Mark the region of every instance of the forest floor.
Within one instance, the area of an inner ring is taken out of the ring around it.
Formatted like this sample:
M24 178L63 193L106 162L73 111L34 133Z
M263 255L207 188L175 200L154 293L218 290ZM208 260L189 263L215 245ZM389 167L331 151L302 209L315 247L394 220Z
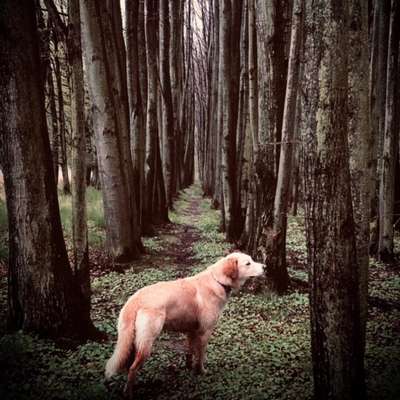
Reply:
M119 311L129 296L143 286L162 280L174 279L198 272L232 249L218 230L219 219L218 211L211 209L209 199L202 198L200 186L195 185L181 193L170 216L171 223L162 227L156 237L143 239L147 252L140 260L124 266L114 265L103 249L104 224L99 193L91 189L88 194L90 253L92 269L92 318L97 327L109 335L109 340L103 343L91 342L64 349L53 342L19 332L10 334L5 330L6 298L6 270L4 260L6 251L0 252L3 265L0 269L0 399L121 399L125 376L120 375L107 384L103 382L104 364L113 351L116 337L116 322ZM163 333L156 344L152 355L138 375L136 393L137 399L312 399L312 366L311 362L308 299L307 292L293 288L286 295L279 297L266 293L255 293L251 281L238 293L232 294L208 347L207 374L199 377L186 370L184 360L185 342L182 336ZM400 399L400 310L395 307L378 308L370 306L367 330L366 366L369 399ZM371 260L370 277L370 295L389 301L400 302L400 281L399 266L387 265ZM291 276L306 280L306 252L303 228L303 217L289 217L288 244L288 260ZM70 244L70 198L60 195L60 206L66 240ZM4 227L4 200L0 198L0 239L2 222Z

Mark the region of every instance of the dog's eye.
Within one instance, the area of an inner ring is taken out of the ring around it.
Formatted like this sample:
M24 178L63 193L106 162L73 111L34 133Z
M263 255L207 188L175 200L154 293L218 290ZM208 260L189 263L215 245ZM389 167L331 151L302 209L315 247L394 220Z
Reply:
M248 266L252 263L248 262L247 261L246 266Z

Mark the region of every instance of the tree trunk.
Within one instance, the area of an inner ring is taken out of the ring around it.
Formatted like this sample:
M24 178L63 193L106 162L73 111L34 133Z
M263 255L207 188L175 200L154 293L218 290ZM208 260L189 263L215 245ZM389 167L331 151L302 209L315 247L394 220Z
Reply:
M392 0L391 4L390 19L387 72L386 82L386 99L383 150L380 174L379 207L379 231L378 254L380 259L384 261L392 260L394 256L393 247L393 241L394 231L393 227L394 221L395 177L395 172L398 154L399 119L398 114L398 93L397 89L398 81L398 63L399 41L399 26L400 22L399 13L399 6L397 1Z
M303 7L302 0L295 0L293 10L289 58L286 91L284 108L281 141L278 173L274 204L273 227L273 231L270 237L273 240L266 246L271 248L270 254L265 254L264 262L268 264L268 274L271 285L277 292L282 293L288 288L288 275L286 263L286 244L287 216L291 185L292 166L293 154L293 145L295 122L298 85L300 57L300 50L302 30Z
M221 224L223 229L225 229L223 209L222 177L221 169L222 147L223 108L223 78L222 80L223 64L221 50L223 47L221 31L221 10L218 2L214 2L214 11L215 29L214 33L215 37L215 44L218 48L218 61L216 74L217 76L216 83L218 88L217 90L216 109L215 130L216 158L215 163L216 167L215 176L215 184L213 196L213 206L216 208L221 207L222 222Z
M175 144L174 125L174 118L169 64L170 54L170 35L169 12L169 0L160 0L160 31L159 35L160 45L160 79L162 99L162 119L164 142L165 185L168 208L172 208L173 202L173 198L176 192Z
M268 98L269 129L271 130L271 138L276 144L274 147L275 168L277 173L279 166L280 145L281 139L285 97L286 82L288 69L287 66L288 61L286 52L288 37L286 28L290 17L289 10L290 1L286 0L281 2L276 0L265 0L264 4L265 10L267 30L265 39L268 58L269 70L269 82L270 92Z
M129 117L125 62L125 54L122 35L122 27L120 11L118 2L103 2L99 3L93 0L83 0L80 7L82 22L82 33L85 50L85 63L88 79L88 84L94 109L93 118L96 137L96 144L104 208L108 247L112 255L117 262L125 262L137 257L140 253L142 247L139 235L133 181L133 172L129 134Z
M54 337L85 337L93 328L87 308L83 307L82 295L72 273L69 263L62 231L48 135L45 117L43 82L37 79L40 75L40 65L34 1L26 1L16 7L14 1L3 1L0 22L2 28L0 36L0 96L5 101L0 111L0 144L3 173L4 173L9 225L9 269L8 314L10 327Z
M136 196L136 203L138 211L138 221L141 231L142 227L144 214L145 174L146 125L146 116L145 116L147 93L147 69L145 60L146 58L146 51L144 25L144 0L135 0L126 2L126 9L125 13L127 34L126 38L127 42L127 64L128 86L131 132L131 147L133 162L135 187L137 187ZM143 60L143 62L138 62L138 60Z
M351 18L349 22L350 29L349 88L349 108L351 117L349 127L351 157L352 191L353 196L354 216L356 224L357 252L358 269L360 278L361 339L365 345L365 335L368 307L367 300L368 286L369 251L371 204L375 179L376 163L373 163L374 139L370 124L369 99L369 85L368 78L369 74L368 45L368 6L363 0L352 1L350 12Z
M146 139L146 198L145 196L146 215L144 225L145 232L152 233L152 225L162 223L168 221L168 206L167 206L160 151L157 110L158 87L157 83L158 79L157 62L157 40L158 8L156 0L148 0L146 4L145 29L146 39L146 54L148 78L147 100Z
M238 196L238 206L241 212L241 222L245 223L245 216L242 210L245 210L247 205L245 196L246 190L243 190L243 178L247 165L245 165L245 153L248 147L249 138L246 134L248 130L247 127L247 122L249 115L249 50L249 28L248 7L247 0L243 0L243 25L241 33L240 46L240 70L239 95L238 120L237 126L236 143L236 184ZM241 240L244 232L244 227L240 227L241 235ZM256 38L254 38L254 45L257 46ZM256 51L253 55L256 59L257 55ZM254 105L257 107L257 98ZM254 28L254 35L256 34L255 25ZM258 115L258 108L256 112Z
M170 16L171 38L170 56L169 60L170 64L171 91L172 95L172 100L173 122L175 138L175 169L176 179L174 197L176 194L177 190L181 189L179 172L182 168L181 154L183 145L182 144L184 132L182 131L181 120L181 115L183 112L181 101L183 97L184 83L184 53L183 46L184 8L185 0L170 0Z
M72 139L71 165L72 179L72 225L74 260L74 271L76 279L81 289L85 302L84 306L90 314L90 298L91 294L90 281L88 239L86 205L86 150L85 117L84 113L85 105L84 79L83 72L81 41L80 14L79 7L79 0L69 0L69 26L68 49L68 56L71 69L71 80L72 84L71 97L71 117Z
M240 59L238 59L240 38L240 28L241 6L240 9L239 18L237 18L238 10L240 2L234 2L233 6L230 0L224 0L222 8L220 27L220 43L222 47L220 51L222 63L222 75L223 85L222 90L223 101L222 154L222 169L222 186L224 206L223 210L224 214L225 228L227 240L232 241L239 239L241 231L239 230L241 217L240 208L236 184L236 137L237 121L238 89L237 89L240 76L236 74L239 69L236 63L240 63Z
M67 154L66 127L65 115L64 106L64 98L62 80L62 71L59 58L59 46L56 41L55 48L56 46L55 55L55 72L57 88L58 110L59 132L59 151L60 149L59 158L59 163L60 163L63 180L63 190L64 194L71 194L68 169Z
M348 120L342 116L348 116L348 52L349 46L348 3L340 0L324 0L317 4L311 1L307 2L308 29L313 28L306 44L306 59L305 106L303 113L312 119L304 128L305 182L305 207L308 262L310 269L311 336L314 373L314 398L339 399L365 398L363 356L364 352L360 319L360 278L357 263L356 242L350 184L348 142Z
M59 138L58 121L56 104L54 87L53 74L53 70L50 64L47 75L47 82L49 94L50 120L51 118L50 142L53 165L53 168L55 180L56 185L58 185L59 165Z
M374 192L375 196L372 211L374 216L376 216L375 228L372 233L371 243L370 247L373 254L378 255L379 251L379 233L380 229L379 224L379 213L380 201L379 196L380 186L380 182L383 160L383 148L385 121L386 87L387 77L388 40L390 20L390 0L379 0L375 2L376 21L374 16L374 34L373 51L375 46L375 40L377 43L376 58L374 50L371 59L375 63L371 67L373 73L372 77L371 85L377 84L371 88L375 89L371 94L376 94L376 98L371 97L372 105L372 111L376 110L376 114L373 114L373 128L376 129L375 133L376 141L375 150L376 148L377 170Z

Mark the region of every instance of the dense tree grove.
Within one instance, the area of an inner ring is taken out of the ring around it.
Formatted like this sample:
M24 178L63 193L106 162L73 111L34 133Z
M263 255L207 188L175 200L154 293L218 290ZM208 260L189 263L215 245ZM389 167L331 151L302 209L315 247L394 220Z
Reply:
M0 164L4 179L9 223L8 312L10 326L51 336L89 337L97 333L90 319L91 299L86 190L89 185L101 190L106 234L105 247L114 263L128 263L144 254L143 237L156 234L161 225L168 223L179 192L198 180L212 207L220 211L220 230L231 244L267 265L263 287L283 295L291 285L286 248L288 214L304 214L309 279L311 338L316 398L345 399L366 398L364 364L370 255L384 262L394 261L394 235L400 217L399 114L399 79L400 7L397 0L125 0L22 0L17 6L12 0L3 0L0 12ZM57 188L72 196L72 252L69 260L61 225Z

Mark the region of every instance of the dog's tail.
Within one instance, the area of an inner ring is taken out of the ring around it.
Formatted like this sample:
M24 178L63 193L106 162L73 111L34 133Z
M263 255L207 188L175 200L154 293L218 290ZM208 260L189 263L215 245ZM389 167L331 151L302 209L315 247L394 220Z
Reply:
M133 361L135 354L134 335L135 337L135 325L137 310L134 304L128 304L121 310L118 321L118 336L117 343L112 356L106 363L105 372L105 378L108 379L129 367L129 363Z

